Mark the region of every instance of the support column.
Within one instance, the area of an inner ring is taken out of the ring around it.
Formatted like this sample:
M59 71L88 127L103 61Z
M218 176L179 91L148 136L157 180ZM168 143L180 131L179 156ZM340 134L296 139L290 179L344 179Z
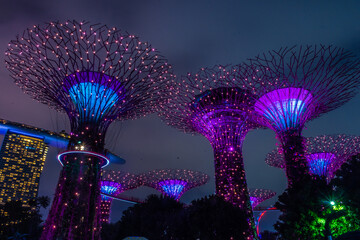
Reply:
M248 192L246 180L242 154L240 149L227 150L221 149L214 149L215 165L216 194L220 196L224 197L225 200L242 209L246 212L248 224L248 230L246 234L247 239L251 240L256 239L256 232L253 215L249 194Z
M64 166L61 172L59 181L54 199L40 240L55 240L59 239L76 240L95 240L100 239L100 190L101 168L104 163L105 157L96 153L76 151L68 151L59 155L61 161Z

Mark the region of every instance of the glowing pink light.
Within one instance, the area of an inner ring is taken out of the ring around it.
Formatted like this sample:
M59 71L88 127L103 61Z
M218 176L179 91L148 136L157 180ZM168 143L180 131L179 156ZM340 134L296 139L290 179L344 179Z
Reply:
M336 159L336 155L332 153L328 153L324 152L322 153L315 153L307 155L306 158L308 162L309 166L310 173L320 176L325 176L332 175L331 169L335 169L331 167Z
M161 181L158 183L161 188L162 188L163 192L164 193L170 197L171 197L177 200L178 199L180 198L184 191L187 184L187 182L183 180L171 179L167 180Z
M255 104L255 111L264 117L269 121L268 125L276 130L280 131L284 131L301 127L305 123L308 118L313 112L312 104L313 100L311 93L307 90L300 88L283 88L267 93L259 98Z
M260 227L259 227L261 219L262 219L265 214L266 213L270 210L277 210L277 208L273 207L269 207L269 208L262 212L259 217L257 221L256 232L257 230L257 235L260 236Z
M84 151L65 151L58 155L57 158L61 165L64 166L63 162L62 162L64 157L67 155L72 154L81 154L93 156L99 158L103 160L100 164L102 169L103 168L106 167L110 162L108 158L103 155L94 152Z

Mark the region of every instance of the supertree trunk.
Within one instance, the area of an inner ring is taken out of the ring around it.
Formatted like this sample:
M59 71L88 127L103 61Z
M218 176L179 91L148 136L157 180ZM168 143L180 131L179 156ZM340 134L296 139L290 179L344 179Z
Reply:
M64 167L62 171L49 218L46 222L42 239L82 239L86 240L99 239L100 218L98 213L100 205L100 172L106 158L101 155L104 151L104 141L107 128L115 119L123 120L141 117L156 111L157 105L165 101L164 94L169 90L165 86L172 77L171 68L150 44L139 40L136 36L99 24L93 24L73 20L61 23L57 21L48 23L42 27L36 26L27 29L18 37L9 44L7 65L14 79L24 80L20 83L16 81L23 90L37 100L67 114L71 125L71 141L67 152L61 154Z
M284 156L286 173L288 180L289 187L301 182L305 177L309 176L309 170L306 159L305 155L304 144L304 139L301 134L291 133L285 133L281 138L281 142Z
M100 182L101 172L100 161L102 160L97 157L80 153L74 153L65 156L63 162L65 163L60 175L59 182L54 200L42 233L41 240L63 239L74 240L91 240L100 239L100 189Z
M112 201L112 199L110 198L105 199L107 200L102 199L101 201L101 205L100 209L101 213L101 223L109 223L110 221L110 212Z
M225 200L242 209L246 212L246 215L248 223L248 229L246 233L245 232L246 239L256 239L256 232L250 199L247 187L245 172L243 161L242 153L241 149L225 150L222 148L218 149L214 148L215 168L216 195L223 196Z

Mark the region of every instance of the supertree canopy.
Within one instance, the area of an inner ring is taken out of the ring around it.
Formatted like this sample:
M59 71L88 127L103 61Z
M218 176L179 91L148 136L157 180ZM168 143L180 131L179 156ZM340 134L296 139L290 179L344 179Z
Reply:
M61 161L64 166L59 179L55 197L42 234L42 239L98 239L100 232L100 217L99 213L100 195L100 167L105 165L108 160L103 154L105 134L110 123L117 118L121 120L138 117L154 111L158 103L162 101L161 97L170 75L169 71L170 67L165 61L148 43L140 41L137 37L113 28L98 24L91 24L87 22L68 21L63 23L57 22L52 22L42 26L35 26L24 31L22 35L11 41L6 52L6 66L17 84L28 94L37 100L48 105L56 110L66 112L70 120L71 130L71 138L67 152L61 154Z
M329 181L333 178L336 171L348 158L360 152L360 138L356 136L346 135L321 135L321 136L305 138L305 158L309 167L310 174L314 177L320 176L325 178ZM281 147L278 147L267 155L265 162L271 166L281 168L285 168L285 162L283 152Z
M101 222L104 223L104 222L108 223L110 220L110 213L112 201L114 197L116 198L121 193L127 190L133 189L138 187L142 185L142 179L138 176L133 174L120 171L116 171L112 170L108 171L104 170L102 174L101 187Z
M275 196L276 194L277 193L271 190L265 189L249 189L249 192L252 209L264 201L269 199Z
M168 196L177 200L187 191L195 187L203 185L207 183L209 178L207 174L196 171L181 169L163 169L157 170L150 171L141 175L142 177L143 185L148 186L154 188L162 193L163 195Z
M322 46L313 46L284 48L261 55L249 61L247 69L244 77L250 82L257 97L254 116L261 125L273 129L282 145L285 159L286 171L289 184L300 182L302 178L308 175L307 164L304 154L302 135L302 131L306 122L334 109L344 104L356 94L359 83L359 61L348 52L341 48Z
M235 205L247 211L249 222L249 232L245 233L250 240L255 236L255 232L253 228L252 210L248 193L242 155L242 145L245 137L248 131L257 127L259 127L251 121L251 113L254 107L254 96L243 87L247 84L238 78L239 70L240 66L227 67L221 66L216 66L212 68L203 68L198 72L194 74L189 74L182 77L180 82L175 84L173 94L169 98L168 104L164 105L160 113L160 115L168 124L185 132L192 133L198 133L206 137L212 146L214 152L215 162L215 171L216 193Z

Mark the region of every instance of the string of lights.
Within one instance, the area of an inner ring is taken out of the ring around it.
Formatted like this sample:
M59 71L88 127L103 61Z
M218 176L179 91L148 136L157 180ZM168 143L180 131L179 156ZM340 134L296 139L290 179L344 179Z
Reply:
M310 174L314 177L320 176L326 178L328 182L333 178L335 173L348 158L360 152L360 139L358 136L346 135L343 134L339 135L321 135L321 136L305 138L305 155L309 168ZM283 152L281 146L268 153L265 161L268 165L279 168L285 168L285 162Z
M250 91L246 89L247 83L239 75L242 70L242 66L222 66L218 65L211 68L203 68L198 72L193 74L189 73L181 78L178 82L175 82L167 104L161 106L160 116L167 124L187 133L200 134L206 137L209 141L214 151L215 167L216 194L225 198L224 199L245 210L249 220L249 231L245 233L247 239L253 239L256 235L254 227L252 210L248 193L242 154L242 145L247 132L252 129L259 127L252 119L251 115L254 108L255 98Z
M164 195L179 200L182 195L187 191L193 188L206 184L209 180L209 176L207 174L196 171L181 169L163 169L159 170L153 170L143 174L141 174L143 185L154 188L159 191Z
M79 22L75 21L51 22L43 26L34 26L26 30L9 43L6 53L6 66L15 82L22 90L36 100L68 115L71 127L70 140L68 150L93 152L97 154L104 154L104 142L106 130L111 122L116 119L122 120L140 117L157 110L157 105L164 101L162 97L167 90L166 86L171 77L171 67L157 51L147 43L142 41L135 36L122 31L99 24L91 24L87 22ZM42 235L41 240L58 239L100 239L100 178L101 168L104 163L101 158L80 152L64 156L61 161L64 166L61 172L55 195Z
M289 186L294 183L301 182L302 178L308 175L308 169L307 162L304 156L304 149L302 131L306 122L341 106L351 99L358 92L359 80L359 61L349 52L341 48L319 45L321 46L303 46L288 48L282 48L276 51L270 51L249 60L245 71L239 72L244 79L251 83L252 92L257 98L255 105L254 117L259 124L274 130L282 146Z
M269 199L275 196L276 194L277 193L273 191L268 189L249 189L249 192L251 204L252 208L254 208L258 205L264 201Z
M114 197L118 197L119 194L131 189L134 189L142 185L142 180L139 176L129 173L121 171L107 170L103 170L102 174L101 187L101 205L100 209L101 213L101 223L109 223L110 219L111 205Z

